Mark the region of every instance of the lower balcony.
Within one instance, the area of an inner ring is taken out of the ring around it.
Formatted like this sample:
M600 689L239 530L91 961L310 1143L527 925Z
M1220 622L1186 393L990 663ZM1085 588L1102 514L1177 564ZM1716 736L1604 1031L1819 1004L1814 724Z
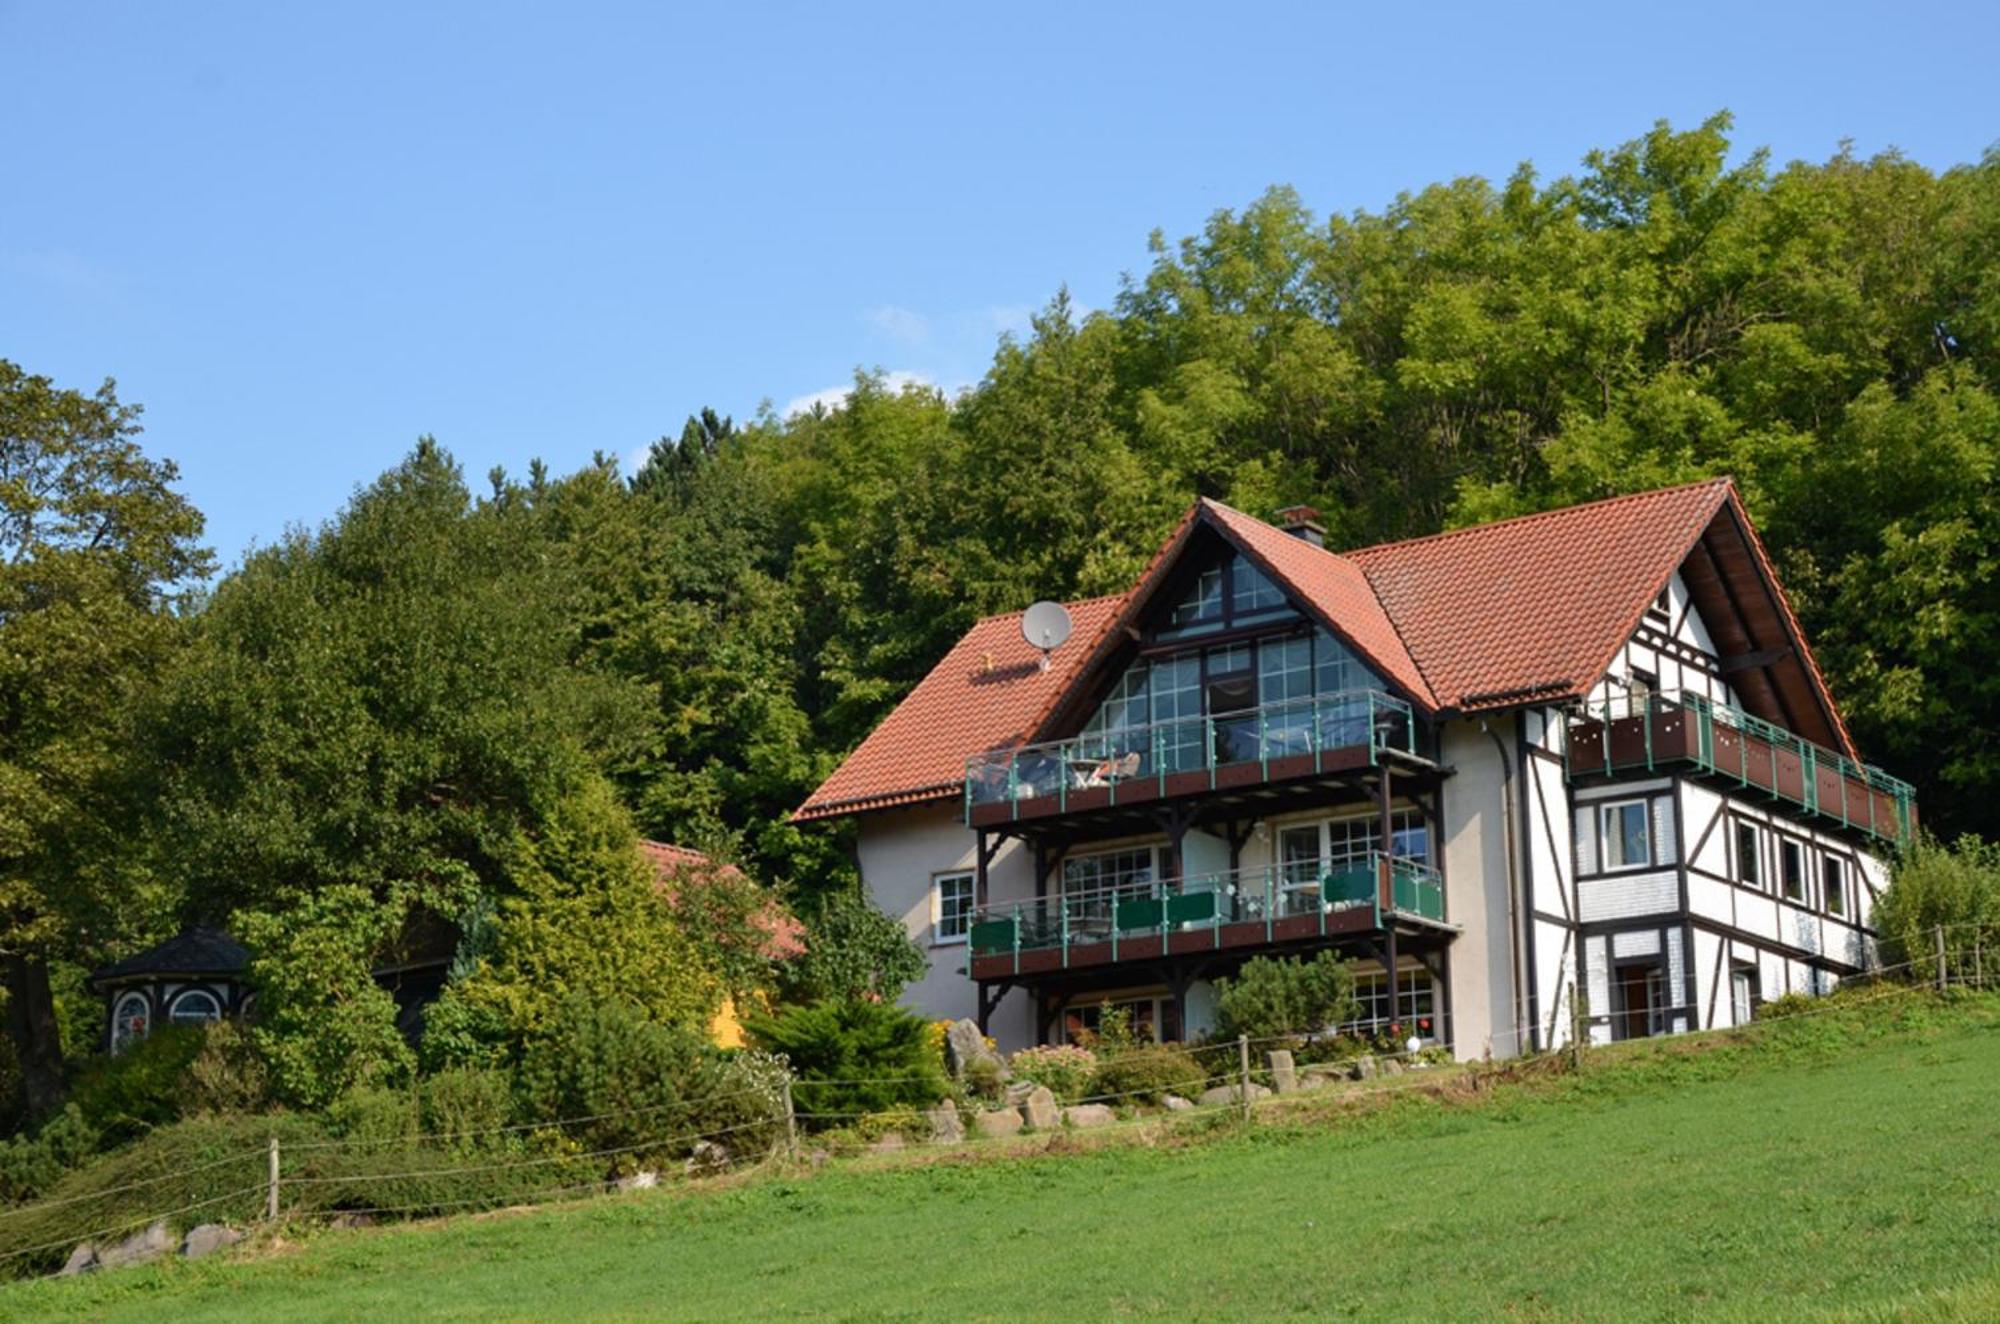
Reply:
M1910 839L1916 828L1915 790L1907 783L1733 707L1685 691L1678 697L1655 693L1594 704L1568 721L1564 756L1569 779L1616 776L1675 767L1691 768L1701 775L1786 802L1816 817L1897 845Z
M1443 880L1436 870L1419 862L1376 852L1312 876L1271 868L1201 876L1127 892L993 904L976 914L970 932L969 972L976 982L1215 952L1271 948L1412 927L1448 934Z

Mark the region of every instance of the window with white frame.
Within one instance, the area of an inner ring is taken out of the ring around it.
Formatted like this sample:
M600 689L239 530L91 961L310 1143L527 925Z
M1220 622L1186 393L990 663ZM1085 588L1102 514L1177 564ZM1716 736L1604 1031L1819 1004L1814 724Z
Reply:
M1647 867L1653 863L1650 836L1648 803L1643 799L1608 803L1598 806L1597 815L1601 846L1601 868L1606 872Z
M1733 1023L1737 1025L1747 1024L1753 1019L1758 1000L1758 973L1755 965L1738 965L1731 972L1731 990Z
M123 1051L145 1037L150 1027L150 1004L144 994L135 991L122 994L115 1003L112 1021L111 1051L115 1054Z
M1801 903L1806 902L1805 851L1801 842L1781 835L1778 842L1779 875L1784 897L1788 900Z
M1763 832L1757 825L1746 821L1738 820L1734 823L1734 858L1735 877L1741 884L1758 889L1763 888L1762 844Z
M939 943L963 941L969 932L974 904L975 875L967 870L934 876L932 892L932 919L933 941Z
M1386 975L1381 971L1356 974L1354 991L1358 1006L1356 1018L1340 1027L1343 1032L1370 1035L1386 1033L1393 1024L1405 1039L1412 1033L1423 1039L1437 1038L1438 1030L1435 1009L1435 985L1429 973L1419 968L1400 971L1394 1003L1390 1000Z
M1827 852L1821 856L1822 890L1827 914L1844 917L1847 912L1847 886L1845 862L1838 856Z
M1146 847L1066 858L1063 863L1062 892L1071 921L1094 918L1109 921L1119 900L1150 895L1156 878L1154 848Z
M214 995L204 989L188 989L176 995L169 1006L169 1018L176 1025L209 1023L221 1020L222 1011L220 1004Z

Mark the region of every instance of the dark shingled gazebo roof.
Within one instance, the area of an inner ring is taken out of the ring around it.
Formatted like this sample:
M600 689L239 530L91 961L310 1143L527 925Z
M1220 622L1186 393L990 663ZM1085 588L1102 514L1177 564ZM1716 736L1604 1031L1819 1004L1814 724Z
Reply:
M221 929L197 924L153 947L100 968L89 975L89 983L98 987L165 976L240 977L247 969L249 952Z

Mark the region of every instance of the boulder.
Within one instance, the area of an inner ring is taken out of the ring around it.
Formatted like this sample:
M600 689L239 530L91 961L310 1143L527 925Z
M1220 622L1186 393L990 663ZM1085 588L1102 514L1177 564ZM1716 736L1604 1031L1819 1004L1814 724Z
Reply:
M1214 1087L1203 1092L1198 1099L1200 1106L1209 1107L1240 1103L1242 1096L1237 1085L1224 1085ZM1271 1090L1252 1082L1248 1087L1249 1097L1252 1101L1269 1096Z
M651 1170L643 1170L632 1174L618 1178L613 1184L614 1189L620 1192L627 1192L637 1190L653 1189L658 1183L658 1172ZM691 1155L688 1162L691 1166L697 1161ZM689 1167L690 1173L696 1169Z
M990 1048L975 1022L962 1017L948 1026L945 1037L946 1064L956 1078L963 1080L971 1063L976 1060L990 1059L1003 1080L1006 1073L1004 1061Z
M1038 1091L1048 1093L1042 1087L1031 1081L1011 1081L1003 1089L1003 1101L1006 1106L1018 1108L1023 1107L1032 1095Z
M925 1116L930 1124L932 1144L952 1144L963 1140L965 1136L965 1127L954 1104L949 1100L943 1100L934 1108L926 1111Z
M1044 1086L1035 1085L1020 1106L1028 1124L1038 1130L1049 1130L1059 1126L1062 1114L1053 1093Z
M1168 1094L1162 1098L1162 1105L1169 1111L1186 1111L1191 1110L1196 1106L1189 1100L1178 1095Z
M191 1228L183 1237L180 1254L187 1260L201 1259L227 1248L242 1240L244 1234L240 1231L222 1224L208 1223Z
M1358 1081L1368 1080L1374 1077L1376 1073L1376 1063L1374 1057L1364 1056L1354 1060L1351 1067L1351 1078Z
M374 1215L366 1212L343 1212L335 1216L330 1223L331 1227L343 1229L355 1229L368 1228L375 1225L376 1219Z
M162 1219L153 1223L110 1247L100 1250L98 1254L99 1267L109 1269L148 1262L170 1252L177 1243Z
M75 1276L98 1268L97 1249L94 1243L86 1241L76 1246L71 1253L61 1270L57 1272L56 1277Z
M1379 1069L1382 1075L1400 1075L1406 1070L1406 1064L1400 1059L1396 1057L1385 1057L1380 1060Z
M1265 1056L1267 1069L1272 1079L1276 1094L1287 1094L1295 1092L1299 1086L1293 1055L1290 1051L1281 1049L1267 1052Z
M725 1146L710 1140L699 1140L693 1145L684 1166L685 1173L696 1175L719 1171L728 1167L732 1159L731 1153Z
M899 1152L905 1148L905 1139L900 1133L892 1131L883 1135L870 1146L868 1152L878 1154Z
M974 1127L978 1134L985 1138L1002 1138L1020 1133L1024 1125L1020 1111L1010 1108L978 1112L974 1117Z
M1115 1120L1115 1114L1109 1106L1102 1104L1080 1104L1071 1106L1064 1110L1064 1119L1071 1127L1084 1128L1106 1125Z

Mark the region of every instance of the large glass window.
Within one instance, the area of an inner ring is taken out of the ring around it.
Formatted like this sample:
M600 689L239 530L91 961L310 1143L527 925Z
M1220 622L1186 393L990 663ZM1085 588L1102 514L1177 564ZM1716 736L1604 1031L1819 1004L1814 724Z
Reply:
M1323 833L1322 858L1327 869L1336 870L1361 861L1380 848L1379 814L1332 820L1313 829ZM1392 854L1429 864L1429 830L1420 812L1405 809L1393 811L1391 816Z
M1232 614L1241 616L1263 613L1286 606L1286 600L1282 592L1247 558L1239 556L1231 563Z
M1788 901L1805 902L1805 875L1804 849L1800 842L1782 836L1779 841L1779 855L1780 875L1784 896Z
M1170 626L1177 627L1218 618L1222 615L1222 573L1219 567L1201 572L1193 589L1174 609L1170 618Z
M1392 1023L1398 1025L1400 1037L1406 1038L1413 1033L1424 1040L1435 1039L1438 1033L1435 1011L1435 985L1428 972L1421 970L1403 970L1397 980L1396 995L1392 1004L1384 972L1366 972L1355 975L1355 995L1359 1006L1356 1018L1339 1028L1346 1032L1373 1035L1386 1033Z
M1822 857L1822 884L1826 910L1830 915L1845 916L1847 909L1846 871L1840 857L1825 853Z
M1346 644L1325 630L1319 630L1315 637L1316 665L1317 670L1316 689L1319 694L1327 694L1379 688L1380 681Z
M1739 821L1734 824L1735 874L1738 881L1750 887L1761 888L1763 875L1761 856L1762 850L1762 833L1755 824Z
M1072 925L1083 919L1110 922L1118 899L1150 895L1156 875L1153 851L1151 847L1071 857L1063 862L1063 895Z
M1162 766L1168 771L1185 771L1201 768L1204 739L1200 656L1189 652L1157 662L1152 669L1153 746Z

